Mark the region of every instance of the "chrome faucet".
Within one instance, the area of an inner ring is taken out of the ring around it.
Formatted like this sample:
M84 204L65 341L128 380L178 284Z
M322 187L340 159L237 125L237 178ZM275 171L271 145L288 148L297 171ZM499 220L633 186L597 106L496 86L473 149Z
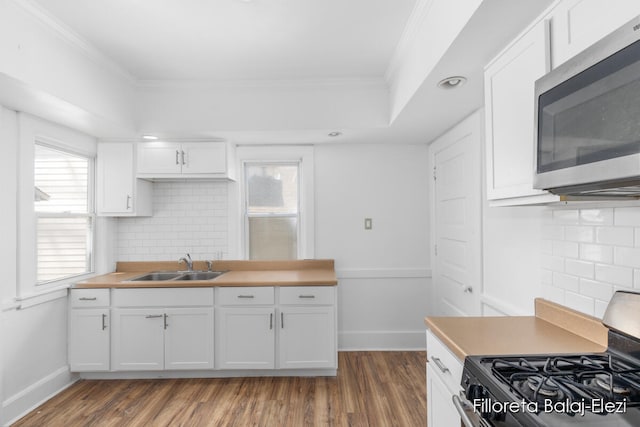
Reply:
M188 271L193 271L193 262L191 258L189 252L188 254L187 252L186 257L182 257L178 260L179 264L180 262L184 262L186 264Z

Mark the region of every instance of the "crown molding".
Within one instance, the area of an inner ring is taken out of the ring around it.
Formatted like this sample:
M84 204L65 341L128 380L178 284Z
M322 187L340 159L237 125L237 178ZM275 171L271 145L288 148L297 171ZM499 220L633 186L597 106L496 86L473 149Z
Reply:
M35 19L42 25L53 32L79 51L86 57L99 65L107 68L132 84L136 82L136 78L114 61L103 53L65 24L32 0L9 0L9 1Z
M434 2L434 0L417 0L404 28L403 32L397 44L385 73L384 78L390 88L392 86L393 78L403 62L406 54L415 39L419 29L423 26Z
M311 88L355 86L358 87L378 87L383 86L387 89L387 83L385 79L381 77L379 78L343 78L321 79L284 79L270 80L266 79L246 80L192 80L188 79L180 80L138 80L135 85L140 88L165 88L188 89L207 89L246 88Z

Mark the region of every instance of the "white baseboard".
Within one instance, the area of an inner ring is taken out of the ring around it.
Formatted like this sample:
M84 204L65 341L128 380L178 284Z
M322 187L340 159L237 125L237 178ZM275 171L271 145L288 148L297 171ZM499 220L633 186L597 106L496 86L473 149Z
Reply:
M374 351L417 350L422 351L426 349L425 330L419 330L417 331L343 331L338 333L338 345L339 351Z
M12 396L2 402L2 426L9 426L16 421L37 407L41 404L70 386L78 379L77 375L71 374L68 366L64 366Z

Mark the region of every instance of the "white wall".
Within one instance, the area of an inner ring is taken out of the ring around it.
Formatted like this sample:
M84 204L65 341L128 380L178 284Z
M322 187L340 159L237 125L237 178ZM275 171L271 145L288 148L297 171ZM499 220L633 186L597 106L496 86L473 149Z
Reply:
M541 272L539 267L541 262L541 237L544 207L534 206L500 207L489 207L485 195L483 209L483 294L481 299L483 315L531 315L534 311L534 298L541 295Z
M29 2L12 0L0 1L0 103L16 110L30 113L83 131L106 136L115 131L121 136L123 131L131 131L133 127L133 84L131 79L115 67L98 52L45 16Z
M88 137L34 117L26 117L3 107L0 117L0 130L5 163L3 167L2 176L6 180L0 191L7 202L7 209L2 209L2 240L0 244L3 266L7 272L0 286L2 290L2 313L0 317L0 397L2 401L0 423L4 425L70 384L75 378L69 372L67 361L67 289L49 285L35 286L35 241L33 231L33 149L35 136L64 142L82 149L89 154L95 151L95 141ZM97 253L105 255L105 251L98 246Z
M427 292L430 284L429 229L427 182L427 145L336 145L318 145L315 151L316 171L316 258L335 258L339 284L339 349L412 348L425 348L423 319L427 314ZM364 218L373 218L373 230L364 230Z

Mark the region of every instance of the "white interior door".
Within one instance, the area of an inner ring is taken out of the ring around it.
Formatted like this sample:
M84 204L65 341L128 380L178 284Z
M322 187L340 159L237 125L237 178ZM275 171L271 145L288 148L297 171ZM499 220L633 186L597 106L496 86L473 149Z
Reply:
M433 307L436 315L452 315L459 316L480 315L481 273L481 174L482 110L470 116L444 135L431 144L429 157L434 173L432 189L433 263Z

